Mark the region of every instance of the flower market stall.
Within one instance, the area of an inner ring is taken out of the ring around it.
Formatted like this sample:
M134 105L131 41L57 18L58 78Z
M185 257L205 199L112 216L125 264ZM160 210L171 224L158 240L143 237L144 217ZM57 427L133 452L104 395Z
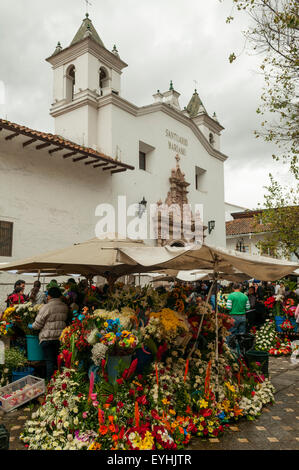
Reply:
M263 405L274 401L274 388L263 371L262 364L255 363L249 367L245 360L236 356L225 343L233 320L217 306L214 312L209 303L211 292L221 273L234 273L235 268L251 277L276 279L295 269L293 264L235 254L231 251L205 246L198 248L150 248L141 244L116 246L108 242L98 250L96 241L72 247L72 260L67 250L7 266L6 271L20 265L24 269L45 269L53 268L88 275L104 274L111 286L102 292L97 305L93 301L74 314L72 321L62 333L58 369L47 386L44 402L27 423L21 438L28 449L148 450L155 449L184 449L193 436L205 438L220 436L229 424L243 417L254 419L261 413ZM152 288L137 288L115 284L116 278L126 272L166 269L192 269L196 268L213 269L213 282L206 301L194 305L188 301L190 287L175 287L168 292L160 293ZM97 258L99 252L105 256L103 260Z
M215 391L217 376L214 345L216 320L211 308L205 304L192 311L192 318L185 305L179 312L168 307L176 299L184 298L184 291L177 290L164 297L164 302L153 311L148 311L148 323L138 328L138 316L135 311L142 308L142 302L135 304L137 308L121 307L121 300L117 310L86 310L80 320L76 318L61 335L61 354L59 358L59 369L49 383L44 403L26 424L22 439L29 449L88 449L92 450L133 449L181 449L187 446L192 436L205 437L214 437L222 434L228 424L245 416L251 419L259 415L264 404L273 401L273 388L268 379L258 370L250 371L245 363L237 361L224 342L230 322L224 314L219 319L221 334L217 398ZM193 355L189 357L196 335L196 328L204 314L201 348L196 347ZM114 294L117 299L122 299L125 288L121 286Z

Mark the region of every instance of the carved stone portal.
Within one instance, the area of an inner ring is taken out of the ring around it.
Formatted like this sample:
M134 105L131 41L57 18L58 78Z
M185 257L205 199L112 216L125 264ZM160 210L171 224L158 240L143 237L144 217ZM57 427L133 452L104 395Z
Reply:
M179 163L180 159L179 155L176 155L176 168L171 170L170 185L170 189L164 204L163 204L161 200L157 202L157 211L154 217L154 225L158 236L157 239L158 246L172 245L173 246L184 246L194 242L195 224L195 220L190 206L188 202L188 192L187 188L191 185L185 179L185 174L181 171ZM196 217L200 216L198 213Z

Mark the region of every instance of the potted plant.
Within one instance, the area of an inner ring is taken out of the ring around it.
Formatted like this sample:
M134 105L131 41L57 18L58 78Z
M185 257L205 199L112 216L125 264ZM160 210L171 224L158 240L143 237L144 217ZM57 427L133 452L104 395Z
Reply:
M1 366L0 373L0 381L1 387L12 381L13 382L28 375L32 375L35 369L28 367L28 361L24 353L18 348L5 349L5 363Z
M14 316L16 325L23 331L26 337L27 347L27 356L28 360L33 361L40 361L44 359L42 349L39 344L38 334L39 334L38 330L29 329L28 325L34 323L36 317L41 306L42 305L37 305L33 306L31 302L27 302L27 303L20 305L16 308Z
M254 348L246 352L246 357L249 367L254 368L257 363L259 364L264 375L268 375L269 354L269 350L276 344L276 338L275 323L271 320L266 320L265 324L257 331L255 339Z

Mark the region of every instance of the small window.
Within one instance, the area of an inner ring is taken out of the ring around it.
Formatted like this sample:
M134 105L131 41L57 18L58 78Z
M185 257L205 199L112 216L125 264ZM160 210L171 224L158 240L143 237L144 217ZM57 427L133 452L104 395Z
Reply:
M75 68L72 64L68 69L66 76L66 81L67 79L66 86L66 98L68 102L73 101L74 99L75 90L76 78L76 73Z
M205 190L205 184L206 184L205 180L206 170L203 169L196 166L195 169L195 189L198 190L202 191Z
M99 71L99 81L100 93L102 97L104 93L103 94L104 89L108 88L109 86L109 74L105 67L101 67Z
M146 171L146 155L145 153L140 151L139 154L139 169Z
M214 136L211 132L209 135L209 143L213 146L215 142Z
M242 239L238 241L236 245L236 251L247 253L249 252L249 246L245 245L244 240Z
M13 227L13 223L4 221L0 221L0 256L7 257L11 257L12 255L12 245Z

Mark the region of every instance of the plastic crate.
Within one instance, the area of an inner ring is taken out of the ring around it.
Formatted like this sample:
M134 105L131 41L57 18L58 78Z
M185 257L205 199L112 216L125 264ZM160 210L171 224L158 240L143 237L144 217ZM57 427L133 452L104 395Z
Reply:
M0 388L0 407L3 411L8 412L13 410L39 396L45 393L45 383L44 379L39 378L29 375L10 384L4 387Z

